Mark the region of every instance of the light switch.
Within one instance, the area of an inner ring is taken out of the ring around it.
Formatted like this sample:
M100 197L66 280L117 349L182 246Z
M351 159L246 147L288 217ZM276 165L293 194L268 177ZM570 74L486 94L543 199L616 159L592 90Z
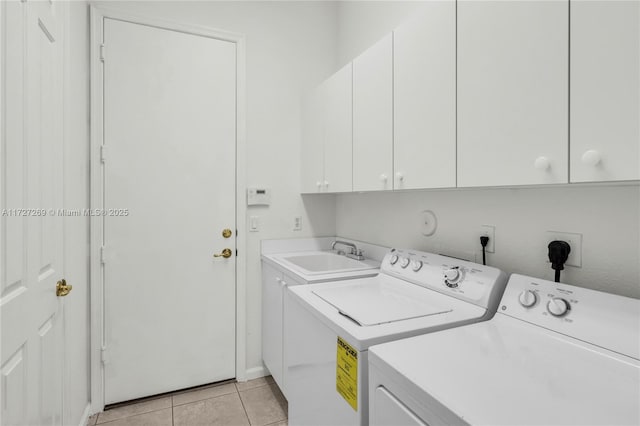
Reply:
M259 217L257 216L250 216L250 220L249 229L250 232L258 232L259 230Z

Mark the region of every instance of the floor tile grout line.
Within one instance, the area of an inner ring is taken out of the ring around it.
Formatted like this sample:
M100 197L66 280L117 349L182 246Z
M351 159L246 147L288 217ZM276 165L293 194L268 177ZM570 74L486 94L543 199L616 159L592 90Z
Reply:
M237 387L236 385L236 389L238 393L238 398L239 398L244 412L246 417L249 424L250 425L252 424L247 411L243 400L239 390L238 391Z

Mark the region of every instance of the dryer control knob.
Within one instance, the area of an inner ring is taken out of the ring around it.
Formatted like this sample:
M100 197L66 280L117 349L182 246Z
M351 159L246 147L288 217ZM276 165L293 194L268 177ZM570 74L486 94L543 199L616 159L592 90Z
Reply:
M566 314L570 309L569 301L568 303L565 299L559 298L554 298L547 303L547 309L550 314L554 316L560 317Z
M536 293L530 290L525 290L519 294L519 301L522 306L527 308L531 307L536 304L537 300L537 296Z
M410 261L410 259L405 257L406 258L401 258L400 262L400 266L403 268L405 268L409 265Z
M397 255L392 255L389 261L391 265L392 265L396 264L399 258Z
M412 269L414 272L418 272L422 267L423 266L423 262L419 260L416 260L412 262Z

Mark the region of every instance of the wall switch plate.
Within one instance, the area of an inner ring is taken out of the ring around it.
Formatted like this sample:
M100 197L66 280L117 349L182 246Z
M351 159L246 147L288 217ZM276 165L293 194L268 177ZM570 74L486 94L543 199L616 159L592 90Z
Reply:
M547 249L548 244L552 241L557 240L566 242L572 247L565 265L581 268L582 264L581 260L582 252L582 234L553 231L546 231L546 238L545 249ZM547 255L547 263L551 263L549 261ZM548 250L544 253L547 254Z
M257 216L250 216L249 231L252 232L258 232L259 230L259 217Z
M477 239L477 243L480 244L480 236L486 236L490 238L485 249L486 252L491 253L495 253L495 226L489 225L482 225L480 228L480 233Z
M302 217L300 216L296 216L298 217L294 217L294 225L293 230L296 231L301 231L302 229Z

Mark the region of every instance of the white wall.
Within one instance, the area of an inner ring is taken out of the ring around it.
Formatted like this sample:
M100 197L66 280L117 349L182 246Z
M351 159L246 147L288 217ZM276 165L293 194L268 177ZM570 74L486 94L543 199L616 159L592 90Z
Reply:
M547 262L547 242L546 231L559 231L583 234L581 268L566 266L561 276L562 282L632 297L640 298L640 186L636 185L591 187L582 186L505 189L465 189L341 195L337 197L337 233L342 236L400 248L404 247L453 255L475 253L478 261L482 260L478 236L478 228L484 224L495 225L495 253L486 255L488 264L510 273L520 273L553 280L553 272ZM432 237L425 237L420 232L420 214L424 210L432 210L437 216L438 229Z
M338 69L352 60L375 42L389 33L398 26L414 12L423 5L424 1L339 1L338 6L337 24L338 22L336 52Z
M141 2L110 2L103 3L112 8L116 7L129 12L186 23L193 23L246 35L247 91L247 185L266 186L272 188L272 203L270 207L250 207L247 216L259 215L260 231L247 234L247 367L250 375L261 374L261 300L260 239L333 235L335 230L335 200L332 195L303 200L300 196L300 106L302 93L326 78L335 69L336 5L332 2L252 2L222 1L200 2L147 1ZM303 216L303 231L293 232L294 216Z

